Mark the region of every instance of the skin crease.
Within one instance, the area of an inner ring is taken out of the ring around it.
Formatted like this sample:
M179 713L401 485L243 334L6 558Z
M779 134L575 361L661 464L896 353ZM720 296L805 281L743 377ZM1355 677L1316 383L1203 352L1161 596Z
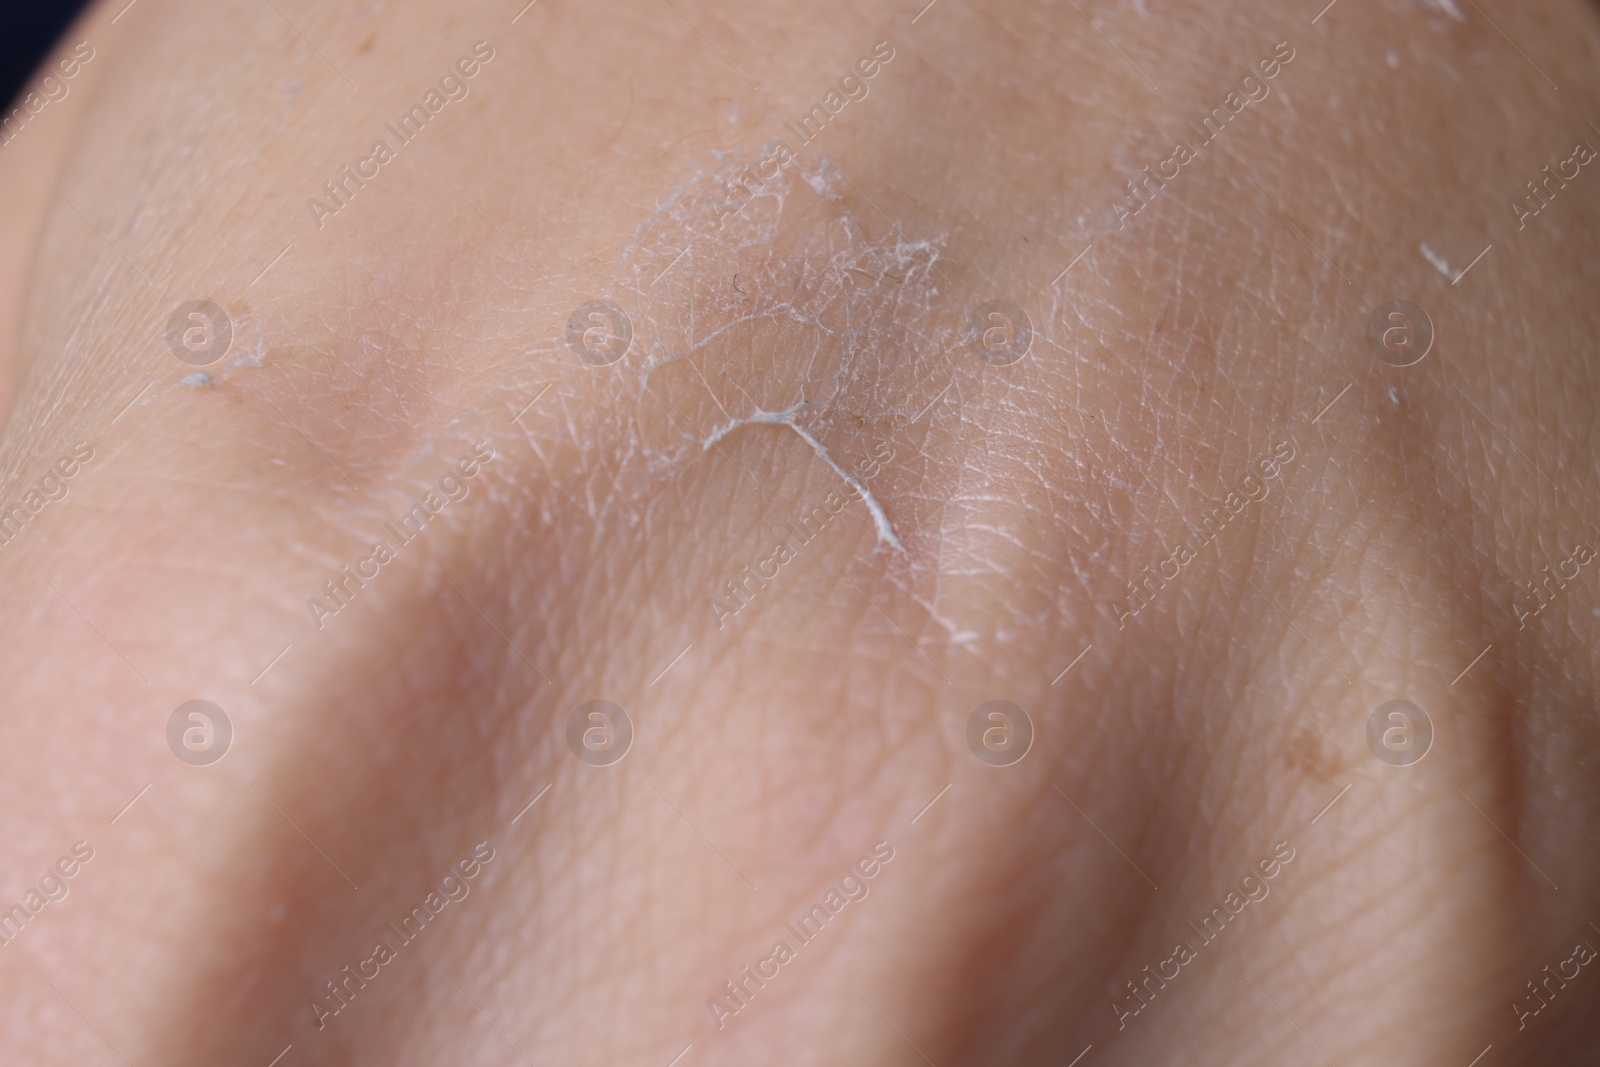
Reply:
M96 9L66 37L97 49L73 95L0 151L11 407L0 443L7 505L81 440L95 455L0 553L0 685L8 695L0 771L0 902L17 901L79 839L95 856L0 954L6 1063L249 1063L320 1064L670 1063L923 1063L1162 1063L1468 1064L1597 1063L1600 980L1585 967L1519 1032L1512 1007L1596 931L1596 571L1587 568L1519 630L1518 586L1600 539L1594 410L1600 171L1587 166L1520 230L1507 202L1581 140L1600 148L1600 24L1587 4L1362 4L1197 3L832 6L655 4L220 6L150 0ZM712 149L753 158L883 39L895 55L810 146L773 201L692 240L670 197L722 168ZM714 428L803 399L799 423L847 470L888 441L895 456L869 481L905 551L883 545L864 506L851 503L721 630L706 603L842 481L793 428L744 424L702 450ZM318 630L304 603L480 441L494 452L456 501ZM321 229L304 202L481 39L495 58ZM721 1030L705 1007L880 840L895 858ZM495 859L320 1032L309 1002L482 841ZM1294 852L1269 887L1120 1030L1114 1004L1282 841ZM1281 41L1295 58L1122 230L1113 205ZM790 299L834 247L873 249L879 269L815 282L895 315L832 333L746 313ZM1295 458L1134 617L1113 604L1284 441ZM229 308L235 350L197 383L161 337L174 306L202 296ZM637 314L635 350L611 368L583 366L561 340L573 307L606 296ZM1403 369L1376 362L1365 341L1371 310L1398 297L1426 307L1438 336L1427 359ZM613 767L580 764L564 743L570 710L598 696L630 710L634 747ZM1026 358L992 367L962 343L969 309L996 297L1027 308L1037 332ZM1403 697L1429 710L1434 749L1410 768L1374 760L1364 738L1371 709ZM1022 763L986 767L966 750L968 715L993 698L1027 708L1037 733ZM168 714L197 697L225 707L237 736L221 763L192 768L166 749ZM644 366L693 336L693 359Z

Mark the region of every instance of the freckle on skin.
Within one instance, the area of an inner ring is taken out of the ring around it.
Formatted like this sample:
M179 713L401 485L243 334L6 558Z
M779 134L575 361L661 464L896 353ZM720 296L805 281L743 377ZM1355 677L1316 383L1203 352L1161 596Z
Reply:
M1331 751L1310 728L1301 728L1289 740L1283 749L1283 760L1286 766L1296 769L1323 782L1331 781L1340 776L1342 770L1337 753Z

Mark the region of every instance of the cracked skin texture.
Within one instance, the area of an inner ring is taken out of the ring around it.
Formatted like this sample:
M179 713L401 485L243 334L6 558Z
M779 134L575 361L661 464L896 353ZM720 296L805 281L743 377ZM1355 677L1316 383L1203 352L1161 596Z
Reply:
M145 0L114 25L101 7L74 34L98 49L73 94L1 153L10 409L0 446L7 487L29 484L77 439L97 456L1 553L0 900L13 901L80 838L96 858L0 951L3 1060L44 1065L262 1063L430 1064L575 1063L783 1063L973 1064L1088 1063L1470 1063L1594 1064L1600 980L1584 970L1519 1032L1511 1005L1596 922L1596 576L1586 570L1519 630L1519 585L1600 535L1594 415L1600 179L1586 169L1521 231L1506 202L1600 120L1596 12L1576 2L1339 4L1326 14L1268 3L961 3L886 8L539 3L509 27L514 5L304 6L235 8ZM762 149L880 39L896 54L783 176L722 229L695 229L686 196ZM851 503L720 631L706 603L842 482L795 425L847 470L887 441L895 455L869 482L905 551L883 544L865 507ZM321 230L302 203L479 38L496 59ZM320 631L304 604L479 441L496 459ZM705 1006L880 839L896 853L855 902L719 1030ZM495 861L320 1031L309 1002L482 840ZM1121 231L1113 209L1132 180L1281 41L1295 59ZM1114 1003L1281 840L1296 859L1121 1030ZM1113 607L1283 440L1297 457L1132 618ZM196 387L160 340L171 307L203 294L233 310L239 351ZM636 347L613 368L583 367L561 340L572 307L602 297L630 310ZM172 708L199 697L225 707L238 735L225 760L202 769L173 760L162 731ZM1428 358L1401 371L1371 358L1366 316L1397 296L1427 307L1438 337ZM622 763L586 767L564 747L569 710L599 696L629 709L637 736ZM1395 769L1366 750L1367 714L1396 697L1427 708L1437 735L1425 761ZM1029 710L1037 737L1017 766L983 766L964 745L971 709L1000 698ZM991 367L965 346L968 309L997 297L1027 308L1037 333L1026 359ZM1419 248L1459 268L1494 246L1456 285Z

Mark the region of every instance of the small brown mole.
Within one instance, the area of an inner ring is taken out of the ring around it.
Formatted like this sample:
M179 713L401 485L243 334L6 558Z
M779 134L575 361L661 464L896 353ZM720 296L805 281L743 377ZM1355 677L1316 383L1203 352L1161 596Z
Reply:
M1283 748L1283 758L1286 766L1300 771L1321 781L1331 781L1340 774L1342 763L1336 752L1331 752L1312 728L1301 726L1290 738Z

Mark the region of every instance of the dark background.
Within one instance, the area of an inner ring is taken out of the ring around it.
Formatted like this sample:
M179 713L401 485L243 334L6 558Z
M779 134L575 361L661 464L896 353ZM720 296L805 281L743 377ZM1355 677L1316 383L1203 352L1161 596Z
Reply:
M15 99L29 81L35 69L70 23L87 4L82 0L61 0L57 2L27 3L13 0L0 6L0 100L6 101L5 113L15 106Z

